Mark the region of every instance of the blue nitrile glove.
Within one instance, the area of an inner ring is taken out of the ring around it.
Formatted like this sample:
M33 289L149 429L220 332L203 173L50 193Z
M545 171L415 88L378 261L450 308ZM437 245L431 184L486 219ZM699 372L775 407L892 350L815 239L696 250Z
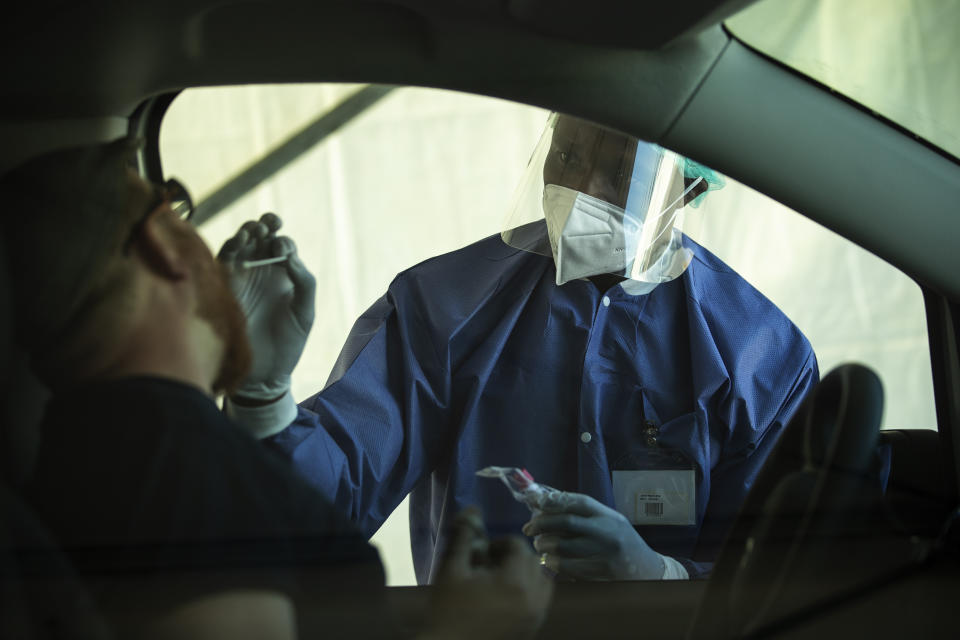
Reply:
M232 289L247 318L247 331L253 354L251 372L225 404L228 414L258 437L266 437L283 429L296 418L296 405L291 394L291 374L303 351L315 314L315 280L298 256L295 244L289 237L275 235L282 223L278 216L269 212L256 221L247 221L221 249L217 257L228 269ZM286 256L284 261L263 266L249 266L249 262Z
M544 499L540 509L523 528L523 533L534 538L534 548L541 553L541 563L561 577L583 580L657 580L667 578L686 578L686 572L678 562L653 550L636 531L625 516L584 494L565 492L557 492Z

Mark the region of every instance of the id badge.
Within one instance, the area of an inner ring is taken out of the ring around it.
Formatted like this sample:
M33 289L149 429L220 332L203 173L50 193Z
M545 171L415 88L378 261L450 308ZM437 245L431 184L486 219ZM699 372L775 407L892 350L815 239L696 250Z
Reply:
M661 447L659 442L659 429L649 420L645 425L646 446L632 451L616 462L612 470L612 481L615 507L631 524L640 526L659 525L691 526L696 524L696 470L690 459L681 452Z
M634 525L696 525L696 497L695 472L693 468L670 469L612 470L612 476L615 507Z

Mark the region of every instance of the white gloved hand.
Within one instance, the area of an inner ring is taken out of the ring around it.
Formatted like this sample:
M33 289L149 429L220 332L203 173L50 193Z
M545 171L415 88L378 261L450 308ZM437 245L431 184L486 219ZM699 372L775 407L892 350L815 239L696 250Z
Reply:
M247 318L247 331L253 354L251 372L227 402L227 412L261 438L279 431L296 417L296 406L290 393L291 374L303 351L315 314L315 280L298 256L295 244L289 237L275 235L283 223L277 215L268 212L257 221L248 221L221 247L218 258L229 271L231 287ZM264 266L245 266L246 262L286 256L285 261Z
M541 553L541 563L562 577L584 580L658 580L668 576L667 569L679 563L654 551L637 532L625 516L584 494L565 492L557 492L543 500L540 509L523 528L523 533L534 538L534 548Z

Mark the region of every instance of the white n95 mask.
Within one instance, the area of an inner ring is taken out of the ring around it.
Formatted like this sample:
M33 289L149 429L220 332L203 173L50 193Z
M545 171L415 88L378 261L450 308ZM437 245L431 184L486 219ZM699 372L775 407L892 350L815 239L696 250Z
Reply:
M606 273L623 273L634 257L628 255L628 247L635 247L640 224L625 215L624 210L597 198L565 187L550 184L545 186L543 205L549 239L556 267L556 283L560 285L573 280Z
M682 233L658 215L654 217L658 228L649 230L622 209L597 198L557 185L545 185L543 206L548 234L556 268L556 284L561 285L574 280L602 274L618 274L640 282L657 284L677 278L688 267L693 255L690 249L682 247ZM642 245L640 238L645 235L651 239Z

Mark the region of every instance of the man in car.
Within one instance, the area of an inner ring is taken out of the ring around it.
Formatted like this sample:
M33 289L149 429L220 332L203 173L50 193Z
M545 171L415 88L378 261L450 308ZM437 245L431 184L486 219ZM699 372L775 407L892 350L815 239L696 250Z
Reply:
M193 206L180 184L150 185L130 168L137 147L128 139L110 144L64 150L33 159L1 178L0 191L7 209L4 229L15 286L14 306L19 337L30 353L35 370L54 392L43 421L41 446L26 494L31 505L60 542L119 637L182 637L281 638L348 633L353 637L394 634L380 607L384 577L376 552L337 509L227 418L214 402L218 394L232 391L249 371L250 353L244 317L222 269L188 220ZM440 590L428 615L427 633L441 637L506 632L523 637L537 628L551 591L535 559L520 538L488 544L475 513L455 524ZM284 275L312 296L313 281L288 238L275 238L274 245L286 257ZM308 329L313 320L313 303L295 319Z
M245 385L227 408L272 447L292 459L299 471L371 535L404 497L410 493L411 542L418 582L434 579L448 518L465 504L480 503L492 532L523 532L532 537L545 565L562 577L577 579L655 579L705 576L747 491L786 422L819 375L810 343L780 310L717 258L682 233L679 221L721 181L711 170L654 145L570 117L553 115L532 158L505 232L399 273L384 296L357 320L325 388L295 408L281 376L270 386ZM526 468L537 481L563 491L530 512L499 483L477 477L476 472L490 466ZM225 246L229 255L259 251L245 230ZM256 358L275 361L280 349L268 342L254 348ZM285 350L298 354L303 343L291 335ZM275 232L269 219L259 225L258 238Z

